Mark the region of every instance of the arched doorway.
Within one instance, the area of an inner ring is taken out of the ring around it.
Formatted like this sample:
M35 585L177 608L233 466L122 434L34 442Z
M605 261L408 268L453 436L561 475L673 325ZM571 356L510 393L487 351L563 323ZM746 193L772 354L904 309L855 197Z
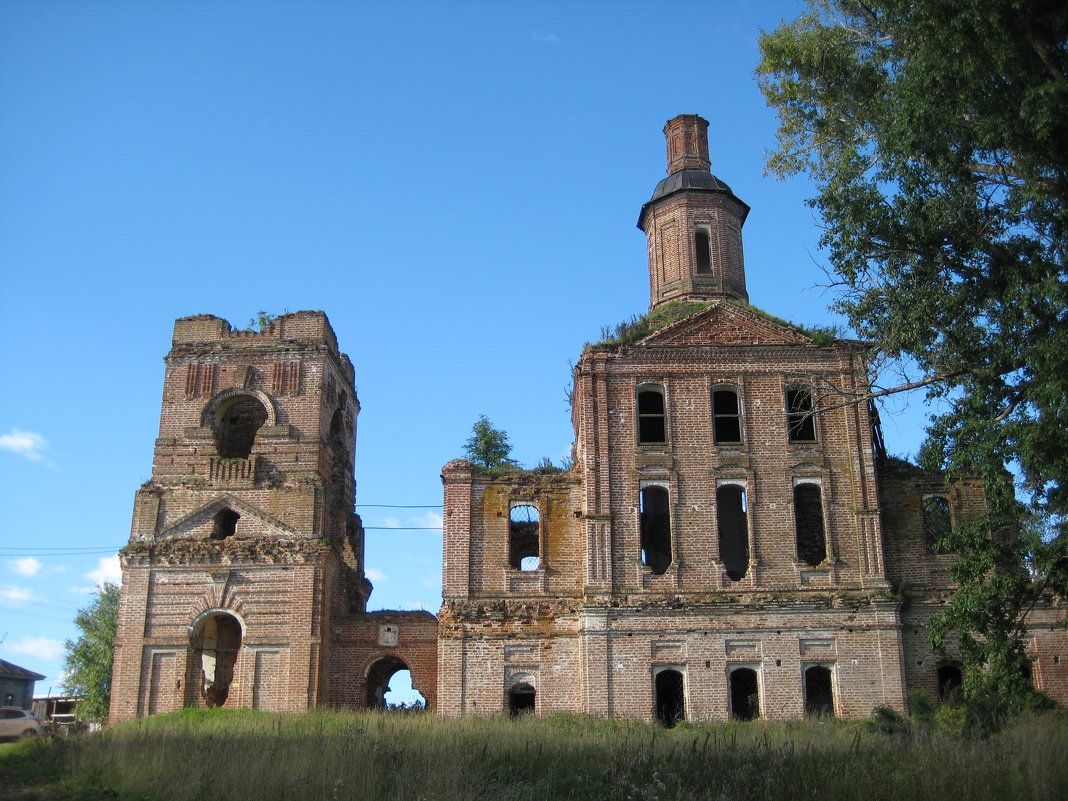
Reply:
M208 708L223 706L227 700L234 675L234 669L242 640L242 624L234 615L223 611L213 611L200 618L194 625L193 636L194 651L198 655L201 675L201 693Z
M536 690L532 685L526 682L521 682L511 687L508 696L508 703L509 713L514 717L529 713L534 713L536 709Z
M655 703L657 720L664 726L669 728L674 726L685 719L685 691L683 674L678 670L669 668L658 671L655 678Z
M750 668L740 667L730 671L730 713L733 718L745 721L752 720L760 716L759 690L756 671Z
M834 716L834 706L832 676L831 670L827 666L817 665L806 668L805 673L805 711L807 715L825 716Z
M425 698L411 685L411 674L407 664L396 656L386 656L374 662L370 667L367 674L367 707L374 709L389 709L418 708L425 706Z
M943 701L954 698L959 693L962 683L962 673L960 668L954 665L945 664L939 667L937 672L939 699Z

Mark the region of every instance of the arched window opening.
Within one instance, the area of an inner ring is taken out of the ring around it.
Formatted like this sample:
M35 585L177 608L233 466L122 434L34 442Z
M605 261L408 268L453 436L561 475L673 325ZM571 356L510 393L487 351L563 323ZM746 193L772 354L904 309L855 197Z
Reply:
M707 274L712 272L711 264L710 231L708 225L699 225L694 232L694 238L696 265L696 272L700 274Z
M650 486L642 489L640 495L640 543L643 563L650 567L653 573L660 575L667 570L672 561L669 500L668 492L664 487Z
M214 431L218 454L222 458L249 458L253 448L257 432L267 420L268 414L262 403L255 397L248 395L239 395L229 403L221 407L216 413Z
M730 714L732 718L744 721L754 720L760 716L759 692L757 674L754 669L741 667L731 671L729 684L730 696Z
M226 538L235 534L237 523L241 516L235 511L229 508L222 508L213 518L213 530L210 538L221 540Z
M515 685L509 689L508 696L508 709L511 716L516 717L536 711L536 690L531 684L524 682Z
M713 427L714 443L718 445L725 444L740 444L742 440L741 419L739 397L737 390L730 388L722 388L714 391L712 396L713 404Z
M410 686L411 679L408 665L398 657L386 656L373 663L367 673L367 707L374 709L392 709L409 708L423 697ZM408 672L407 683L403 680L402 672ZM396 686L393 686L395 676L397 677ZM409 701L405 700L405 692Z
M650 385L640 388L638 394L638 438L639 444L661 444L666 443L666 412L664 392L663 387Z
M655 675L655 704L657 720L665 727L670 728L685 720L685 698L684 677L680 671L673 669L662 669Z
M509 564L512 568L527 572L537 570L540 565L540 517L538 508L528 503L512 507L509 516Z
M812 566L820 565L826 558L826 543L820 485L812 483L803 483L794 486L794 505L798 560Z
M807 668L804 673L805 685L805 715L824 716L834 716L834 703L831 670L827 667L818 665Z
M232 615L225 613L212 613L200 621L195 637L196 649L200 656L201 668L201 688L203 697L208 708L222 707L227 699L234 675L234 668L241 645L242 631L240 622Z
M816 441L816 430L812 390L807 387L795 387L787 390L786 397L788 432L788 438L790 442L803 443Z
M942 543L943 539L951 532L952 526L949 501L946 497L937 495L923 496L921 503L921 514L926 548L929 553L942 554L947 552Z
M339 468L343 470L349 466L349 457L351 445L351 438L346 428L342 409L338 408L334 413L331 420L329 435L329 443L333 454L335 469Z
M749 560L746 494L742 485L726 484L717 488L717 521L719 537L719 553L728 577L733 581L740 581L747 573Z
M962 683L962 673L959 667L952 665L943 665L938 668L937 674L939 699L943 701L950 700L958 694Z

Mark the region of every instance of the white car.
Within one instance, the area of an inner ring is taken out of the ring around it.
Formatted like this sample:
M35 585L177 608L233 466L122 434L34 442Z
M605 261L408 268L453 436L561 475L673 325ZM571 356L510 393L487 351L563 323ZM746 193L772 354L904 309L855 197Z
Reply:
M28 736L35 736L40 733L42 727L40 722L31 711L15 707L0 707L0 738L18 738Z

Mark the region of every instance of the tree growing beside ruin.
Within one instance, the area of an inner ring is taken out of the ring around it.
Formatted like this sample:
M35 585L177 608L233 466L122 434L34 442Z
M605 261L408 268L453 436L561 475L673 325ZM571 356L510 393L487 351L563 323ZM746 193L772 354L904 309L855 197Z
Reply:
M951 574L961 589L931 629L935 646L956 635L967 663L964 690L974 698L1000 698L1018 706L1030 697L1021 638L1026 613L1040 594L1065 585L1068 491L1068 114L1068 5L1037 0L810 0L810 13L761 36L758 78L768 102L779 113L778 150L770 156L769 171L781 176L807 172L818 188L810 204L822 216L831 280L840 293L836 308L847 315L858 334L876 344L872 355L914 368L874 395L924 387L943 409L933 418L920 459L925 467L947 469L949 476L979 476L985 484L989 509L981 519L956 526L940 547L961 554Z
M517 466L516 461L509 458L512 448L507 433L494 427L490 420L484 415L480 415L478 419L473 425L471 435L464 444L464 452L467 459L473 463L488 470L496 470L504 468Z
M94 722L104 722L107 718L110 700L113 651L118 615L119 589L117 585L105 582L101 585L90 605L78 612L74 622L80 633L77 639L65 641L64 683L67 693L80 699L75 710L79 719Z

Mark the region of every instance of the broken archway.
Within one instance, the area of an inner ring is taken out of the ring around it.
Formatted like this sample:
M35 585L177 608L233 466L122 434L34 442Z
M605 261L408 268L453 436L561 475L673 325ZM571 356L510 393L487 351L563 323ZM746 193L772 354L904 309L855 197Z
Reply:
M195 621L192 631L192 639L195 653L199 659L201 678L201 694L208 708L223 706L227 700L234 675L234 670L242 640L243 626L237 617L226 611L212 610Z
M425 706L425 698L413 686L410 693L397 698L390 697L392 691L402 690L402 685L410 685L411 677L408 665L400 658L393 656L386 656L372 663L367 674L367 708L382 709Z

